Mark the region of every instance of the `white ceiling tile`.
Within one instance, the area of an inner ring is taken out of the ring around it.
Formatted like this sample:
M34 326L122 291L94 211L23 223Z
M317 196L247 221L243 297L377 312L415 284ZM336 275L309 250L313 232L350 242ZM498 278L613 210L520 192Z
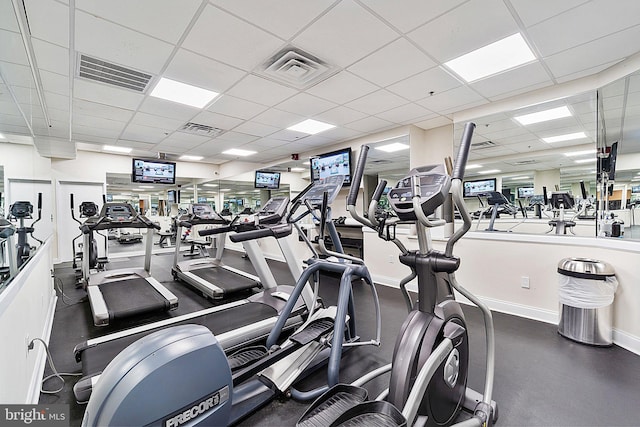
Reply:
M444 116L440 116L435 118L413 123L417 126L421 128L426 130L452 124L452 120Z
M0 3L0 29L4 30L8 30L14 32L19 32L19 27L16 20L14 10L12 6L12 2L6 1Z
M17 64L28 65L28 61L22 40L19 34L14 32L4 30L0 30L0 60Z
M414 124L416 122L420 122L428 120L439 117L439 114L435 113L431 113L420 117L415 117L411 119L400 121L398 122L399 124L408 125Z
M1 115L0 113L0 123L4 125L20 126L24 126L25 122L22 116L18 115L14 115L6 114L2 113Z
M139 111L170 118L187 121L196 115L201 110L196 108L154 97L147 97L140 106Z
M355 138L363 135L363 132L354 129L350 129L342 127L337 127L328 130L322 133L325 136L335 140L347 140Z
M68 49L36 39L32 39L32 44L37 63L39 68L62 75L67 76L69 75L69 56Z
M37 93L34 89L28 87L12 86L12 89L17 99L20 104L30 105L39 107L40 104Z
M343 0L307 28L293 40L294 44L306 50L331 64L346 67L398 37L398 33L352 0Z
M233 130L247 134L256 136L261 137L267 136L276 132L281 128L266 125L264 124L251 121L247 121L238 126Z
M305 93L299 93L277 105L276 108L286 111L310 117L336 107L336 104Z
M246 72L180 48L169 64L162 76L178 81L222 93L243 77Z
M288 143L288 142L281 139L265 138L260 138L260 139L252 143L251 146L255 146L261 149L259 150L262 151L262 149L269 149L282 146Z
M289 39L320 14L332 4L335 0L317 0L310 2L292 2L288 0L270 0L267 7L263 0L245 0L241 1L231 0L213 0L212 3L221 7L237 16L241 17L284 39Z
M537 61L478 81L469 85L483 96L488 98L494 96L514 91L520 88L544 83L550 85L553 83L543 66Z
M305 117L300 115L295 114L272 108L257 116L252 119L252 121L280 128L287 128L291 126L296 124L305 119Z
M404 38L401 38L375 52L364 58L348 68L348 70L355 74L380 86L387 86L413 75L429 69L436 65L435 62Z
M100 128L89 126L85 126L74 123L73 126L73 135L79 134L86 135L90 135L105 138L107 138L111 141L115 141L121 132L121 130L115 129L108 129Z
M530 38L545 57L619 31L638 24L638 16L640 16L640 2L633 0L620 0L613 2L606 0L594 0L572 9L531 27L528 31Z
M356 130L362 132L372 132L377 131L394 125L390 122L371 116L345 125L345 127Z
M100 129L112 130L115 132L121 132L127 124L125 122L117 121L102 117L92 116L81 114L75 113L73 119L73 125L76 126L92 127Z
M68 48L69 42L69 7L52 0L25 0L24 3L28 18L29 30L32 37L36 38Z
M311 145L316 146L329 145L336 140L326 134L328 133L324 132L323 133L314 135L310 135L300 141L302 143L306 145Z
M22 135L31 135L31 133L27 127L25 126L3 125L0 127L5 135L9 134Z
M48 110L49 115L51 119L59 122L63 122L66 123L66 126L68 130L69 124L69 111L67 110L61 110L49 107Z
M132 118L134 111L113 106L101 104L79 99L74 99L73 106L73 110L75 114L81 114L102 117L112 120L127 122Z
M136 110L143 98L142 94L104 84L96 83L86 80L76 78L74 82L74 99L84 100L116 107L129 110Z
M12 86L19 86L29 88L35 87L35 84L29 66L25 65L16 64L9 62L4 62L0 62L0 70L5 80Z
M226 93L230 95L247 100L268 106L272 106L281 102L297 93L297 91L283 85L252 75L248 75Z
M141 141L155 144L166 138L169 131L169 129L164 129L151 127L132 124L129 124L121 135L119 139Z
M192 121L199 124L203 124L217 128L227 130L232 129L244 121L240 119L220 114L207 111L203 111L193 118Z
M423 72L387 87L388 90L412 101L416 101L423 98L433 92L436 94L447 91L454 88L462 86L461 82L440 67L435 67L427 71Z
M76 27L75 36L75 50L80 52L124 66L138 70L157 74L162 69L173 50L173 45L149 36L112 23L77 10L75 22Z
M483 100L483 98L472 90L465 86L464 86L431 96L430 96L419 101L417 103L432 111L437 112L449 110L456 107L460 107L472 103Z
M371 115L397 107L408 103L405 99L388 91L383 89L364 96L348 103L345 105L348 107Z
M214 103L208 107L208 111L214 112L247 120L266 110L266 106L228 95L222 95L216 99Z
M565 0L561 1L553 0L537 0L533 2L529 0L510 0L511 3L524 25L528 27L566 11L579 5L585 3L590 0Z
M91 145L104 144L108 145L114 143L114 138L103 137L91 134L85 134L74 132L73 137L73 141L75 141L79 144L82 144L84 142L90 143ZM81 149L80 145L76 148Z
M306 92L339 104L343 104L357 98L361 97L378 89L378 87L371 83L346 71L342 71L306 90Z
M99 0L76 0L76 9L81 9L104 19L112 21L129 28L155 37L173 44L177 43L200 5L201 0L182 0L178 2L170 0L137 0L133 2L126 0L111 0L107 2Z
M502 0L472 0L466 3L408 34L411 39L437 60L444 62L504 38L519 31L517 24Z
M200 145L189 150L189 154L207 156L218 155L223 151L238 145L234 142L216 141L215 139L211 141Z
M376 114L376 116L385 120L396 123L401 123L409 121L414 119L432 114L436 114L415 103L411 103L380 113Z
M291 142L299 140L309 136L308 134L300 132L283 129L269 136L268 138L281 140Z
M43 89L47 91L57 93L63 95L69 95L69 80L68 76L62 76L62 75L43 70L41 70L40 75Z
M67 96L45 91L44 94L45 101L48 108L53 108L61 110L69 110L69 97Z
M251 70L269 57L283 45L284 41L209 4L201 14L181 46L185 48L244 70Z
M211 138L206 136L190 134L185 132L174 132L162 141L161 145L165 146L180 147L189 149L200 145L210 140Z
M352 109L347 107L341 106L332 109L324 112L316 116L316 119L338 126L358 120L367 117L367 114Z
M427 1L421 0L403 0L401 7L396 3L385 0L363 0L362 3L374 10L378 14L383 18L402 31L406 32L433 19L465 2L467 0L431 0Z
M154 143L143 142L132 140L121 139L118 141L120 146L121 145L133 148L133 149L138 150L153 151L153 149L155 145Z
M518 88L518 89L513 91L504 93L487 98L492 102L495 101L500 100L512 97L521 94L534 91L535 90L550 86L552 84L547 82L544 82L536 84L530 86Z
M239 144L245 144L256 140L260 137L253 135L232 131L224 132L224 133L216 138L217 140L221 140L238 143Z
M141 112L137 112L131 121L131 124L174 130L184 125L184 121L150 114Z

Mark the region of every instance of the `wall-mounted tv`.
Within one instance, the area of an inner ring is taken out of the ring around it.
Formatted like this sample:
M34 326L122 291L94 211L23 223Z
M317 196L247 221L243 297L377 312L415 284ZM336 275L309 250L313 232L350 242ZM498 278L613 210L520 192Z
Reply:
M132 182L137 183L168 184L175 184L176 168L175 162L172 162L160 160L153 160L135 159L132 159Z
M532 187L519 187L517 190L518 194L518 198L521 199L528 198L534 195L534 188Z
M640 185L636 185L638 186L632 186L632 193L640 193Z
M491 178L489 179L466 181L463 184L463 197L474 197L480 194L492 191L496 191L496 178Z
M311 159L310 168L311 178L314 182L331 176L344 175L343 186L349 186L351 183L352 170L351 151L351 147L323 154Z
M255 173L254 188L259 189L268 189L270 190L279 189L280 184L281 172L257 171Z

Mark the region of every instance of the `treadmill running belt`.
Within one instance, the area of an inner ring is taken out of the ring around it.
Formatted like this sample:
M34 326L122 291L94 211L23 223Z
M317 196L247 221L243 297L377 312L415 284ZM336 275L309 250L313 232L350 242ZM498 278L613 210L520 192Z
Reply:
M249 303L195 318L170 325L175 326L186 324L198 324L207 327L216 335L224 333L277 315L277 311L273 307L259 303ZM151 330L109 341L97 346L86 348L82 353L82 368L84 376L94 375L102 371L113 358L128 345L147 335L164 328L157 328Z
M260 287L260 283L241 275L220 267L215 267L213 268L204 268L189 270L189 272L222 289L227 293L236 292L253 288L254 287Z
M109 321L112 321L153 312L166 311L170 309L170 302L165 298L144 278L136 278L104 283L98 286L102 294L109 313Z

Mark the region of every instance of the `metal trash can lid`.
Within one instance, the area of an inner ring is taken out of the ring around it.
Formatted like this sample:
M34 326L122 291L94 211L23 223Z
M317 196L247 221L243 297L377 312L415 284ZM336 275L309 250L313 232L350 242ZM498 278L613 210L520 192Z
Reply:
M569 276L589 279L604 280L609 276L614 276L615 272L612 266L605 262L593 259L585 258L564 258L558 264L558 273Z

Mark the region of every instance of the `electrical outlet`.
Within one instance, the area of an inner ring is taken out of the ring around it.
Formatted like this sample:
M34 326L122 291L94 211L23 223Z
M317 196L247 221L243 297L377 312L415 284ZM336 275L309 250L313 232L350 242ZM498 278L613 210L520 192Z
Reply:
M530 281L528 276L522 276L521 279L521 287L527 289L531 288L530 287Z

